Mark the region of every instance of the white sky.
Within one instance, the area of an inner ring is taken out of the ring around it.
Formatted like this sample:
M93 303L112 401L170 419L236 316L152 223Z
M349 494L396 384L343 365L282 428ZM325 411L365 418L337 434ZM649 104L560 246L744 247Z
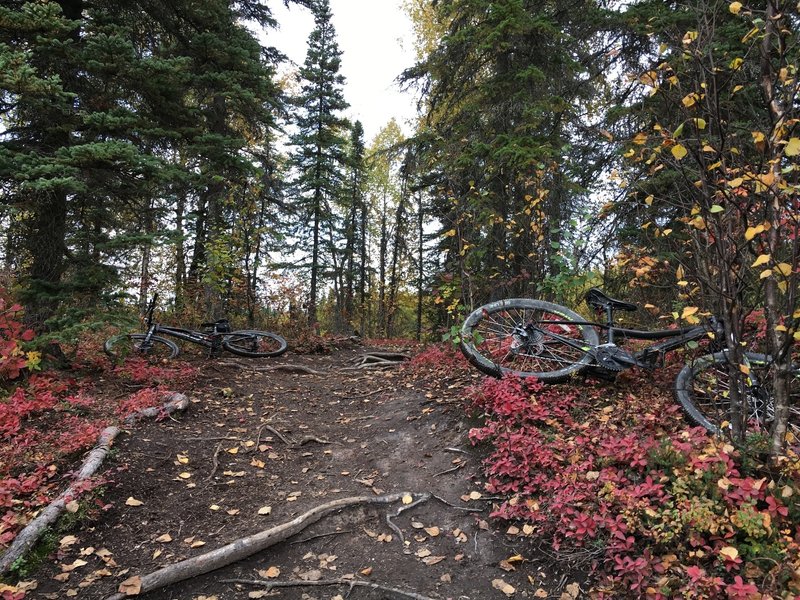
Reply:
M414 130L408 123L415 117L415 100L412 95L401 93L394 80L405 69L414 64L411 22L400 6L400 0L330 0L337 43L342 52L340 73L346 78L344 97L351 106L346 115L353 121L360 120L364 127L366 144L370 143L379 130L393 117L408 135ZM308 10L294 5L287 10L281 0L275 0L269 5L281 29L267 31L266 43L279 49L298 65L302 65L306 56L308 37L313 27L313 18Z

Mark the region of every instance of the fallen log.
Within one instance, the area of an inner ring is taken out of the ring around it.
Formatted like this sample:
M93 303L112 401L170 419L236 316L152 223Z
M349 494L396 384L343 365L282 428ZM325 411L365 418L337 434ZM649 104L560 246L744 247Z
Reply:
M120 429L114 425L102 431L95 446L90 452L72 483L54 500L18 533L10 547L0 557L0 575L5 574L15 562L31 549L47 528L54 524L65 510L67 503L79 496L80 484L94 475L101 465ZM184 394L171 392L162 406L143 409L128 416L123 421L125 426L130 426L140 419L168 414L184 410L189 406L189 400Z
M16 561L29 551L48 527L55 523L66 507L67 503L80 495L77 489L80 483L93 476L100 466L109 450L113 441L120 431L118 427L111 426L102 431L95 447L88 455L73 482L52 502L46 507L17 535L12 544L0 559L0 574L6 573Z
M132 577L121 583L118 592L105 600L124 600L127 596L141 594L222 568L264 550L293 536L327 515L342 509L360 505L391 504L401 501L416 504L429 498L430 494L395 493L381 496L359 496L336 499L316 507L289 521L271 528L243 538L211 551L167 566L145 575Z

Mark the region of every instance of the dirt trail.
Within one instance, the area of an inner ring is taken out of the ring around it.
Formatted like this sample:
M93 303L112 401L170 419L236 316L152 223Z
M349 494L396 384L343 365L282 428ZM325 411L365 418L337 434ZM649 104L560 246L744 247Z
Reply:
M421 597L463 599L503 598L502 581L515 589L514 598L559 597L563 579L543 561L500 563L518 554L531 555L529 543L522 537L508 535L489 524L490 501L484 499L479 456L466 437L469 427L460 397L477 374L451 380L414 376L403 368L386 371L347 370L366 349L351 347L323 357L288 354L269 364L304 365L324 375L253 371L249 362L203 363L202 388L186 391L193 400L187 412L173 419L140 424L118 440L109 465L111 481L102 500L111 506L83 524L36 576L40 586L28 597L102 599L116 591L119 583L291 519L313 507L336 498L394 492L430 492L455 506L433 499L394 518L406 543L386 524L384 507L358 507L325 518L286 542L223 569L141 596L149 600L269 598L310 599ZM407 596L361 587L319 586L319 582L348 577L406 591ZM268 578L272 581L304 580L318 584L277 589L268 593L256 586L225 581Z

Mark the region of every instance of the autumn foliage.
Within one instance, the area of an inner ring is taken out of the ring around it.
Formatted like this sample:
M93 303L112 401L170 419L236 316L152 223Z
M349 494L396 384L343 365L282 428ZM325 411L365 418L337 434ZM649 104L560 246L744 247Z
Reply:
M19 530L27 524L35 513L59 494L82 453L94 446L101 430L109 424L119 422L134 411L163 403L162 385L193 376L192 371L180 363L167 367L131 359L123 365L114 366L102 356L95 341L83 340L69 371L50 370L37 372L41 359L40 352L25 349L34 338L33 332L21 326L19 305L11 305L0 294L0 552L11 543ZM109 397L110 390L101 386L107 376L135 387L135 391L113 392L117 397ZM87 490L100 484L100 479L88 484Z
M669 380L655 381L650 374L628 373L610 388L579 384L548 386L511 377L486 380L470 394L474 411L484 417L484 424L469 433L474 443L486 445L487 492L506 498L494 509L494 516L511 522L518 535L547 540L559 557L590 568L596 573L595 597L767 599L800 593L800 540L798 494L800 490L800 461L791 451L781 470L770 472L723 441L710 438L704 429L687 427L669 393Z

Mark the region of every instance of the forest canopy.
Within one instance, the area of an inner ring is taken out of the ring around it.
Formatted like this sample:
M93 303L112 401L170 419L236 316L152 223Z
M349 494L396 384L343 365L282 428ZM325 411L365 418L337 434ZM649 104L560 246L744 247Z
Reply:
M62 336L113 315L125 304L143 305L154 291L163 291L176 315L195 320L229 315L249 324L266 322L365 335L437 337L483 301L511 296L535 296L575 304L592 284L682 317L687 307L729 316L731 335L740 335L745 317L754 310L768 310L772 353L785 355L796 334L797 252L797 6L788 2L653 1L407 0L404 6L414 23L418 61L398 76L398 83L417 92L419 119L410 137L391 119L374 140L365 140L362 124L349 121L337 37L328 0L286 2L315 16L305 61L288 79L279 73L285 57L269 43L277 21L263 2L108 2L12 0L0 7L0 215L4 282L26 305L26 319L41 332Z

